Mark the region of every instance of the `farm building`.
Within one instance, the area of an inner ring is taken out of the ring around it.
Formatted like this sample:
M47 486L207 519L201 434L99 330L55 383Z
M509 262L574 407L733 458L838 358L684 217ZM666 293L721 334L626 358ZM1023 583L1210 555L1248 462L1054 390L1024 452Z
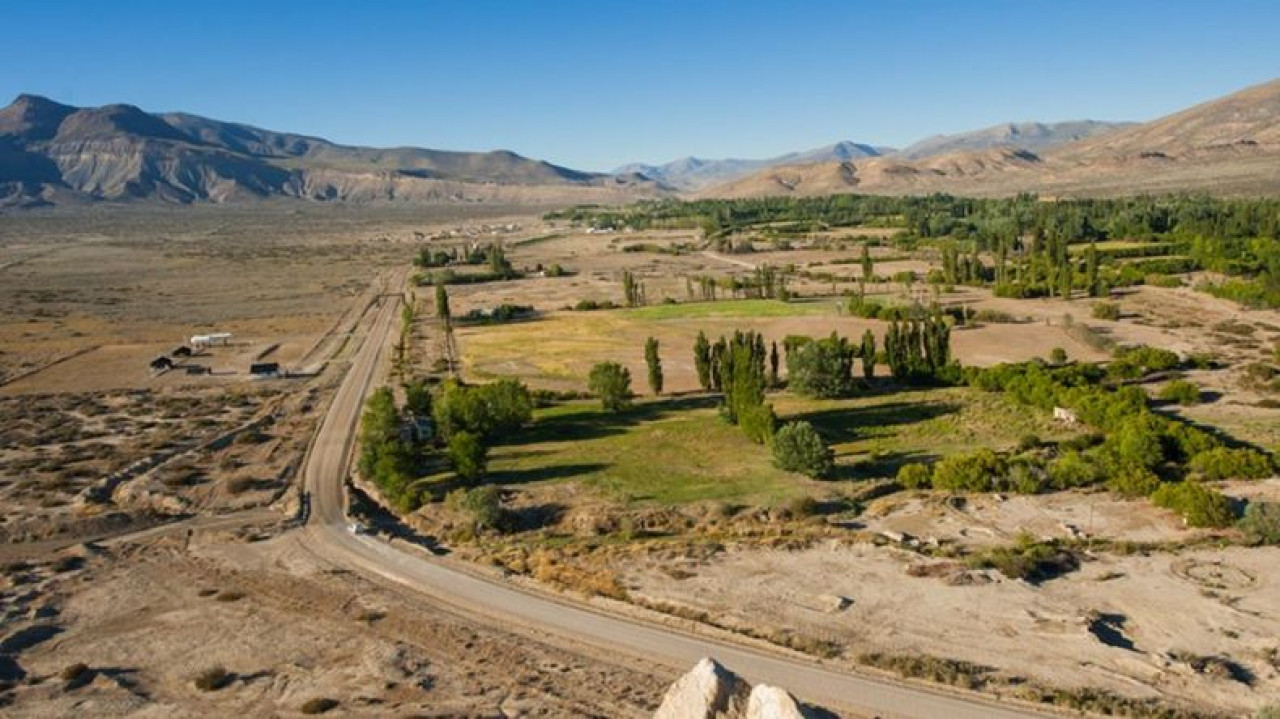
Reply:
M1075 412L1069 409L1058 407L1054 407L1053 412L1054 419L1071 426L1079 424L1079 419Z
M217 345L228 345L233 335L230 333L213 333L202 335L193 335L189 341L190 345L194 347L203 347Z
M262 362L258 363L252 363L249 368L249 373L256 377L261 377L278 376L280 372L279 364L275 362Z

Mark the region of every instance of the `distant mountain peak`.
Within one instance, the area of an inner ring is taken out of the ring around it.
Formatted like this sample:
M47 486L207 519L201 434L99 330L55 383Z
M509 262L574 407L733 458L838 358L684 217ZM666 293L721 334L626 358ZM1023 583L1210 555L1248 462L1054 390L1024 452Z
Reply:
M956 152L980 150L1001 146L1013 145L1023 149L1038 151L1125 128L1133 123L1079 120L1050 123L1036 121L1003 123L978 130L949 134L935 135L913 144L900 151L899 156L908 159L919 159Z
M614 170L614 174L638 173L671 187L687 190L693 190L733 180L770 167L785 165L833 161L845 161L883 154L883 149L852 141L844 140L832 144L809 150L762 159L743 159L739 158L709 159L692 156L687 156L659 165L636 163L623 166Z

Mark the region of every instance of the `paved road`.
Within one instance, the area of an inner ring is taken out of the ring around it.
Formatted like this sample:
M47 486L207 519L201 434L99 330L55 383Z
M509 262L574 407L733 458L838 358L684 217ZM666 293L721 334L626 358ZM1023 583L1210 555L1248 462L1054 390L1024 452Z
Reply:
M380 376L382 356L396 325L398 302L388 297L383 302L324 419L304 467L304 480L311 499L311 514L301 538L313 552L338 565L396 582L454 609L499 625L514 625L542 631L614 654L620 653L683 671L703 656L713 656L749 680L782 686L805 700L840 710L885 717L968 719L1017 719L1040 716L1017 707L1005 707L977 698L835 671L810 662L698 637L669 628L604 613L470 574L375 538L348 532L344 506L344 485L364 398Z

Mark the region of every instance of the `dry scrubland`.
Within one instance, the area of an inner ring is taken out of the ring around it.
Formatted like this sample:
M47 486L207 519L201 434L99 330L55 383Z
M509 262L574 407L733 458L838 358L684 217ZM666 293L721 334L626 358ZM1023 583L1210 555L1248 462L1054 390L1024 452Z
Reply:
M1083 432L999 395L963 388L900 389L883 377L851 398L818 402L780 391L768 397L781 418L810 420L833 445L833 478L815 481L774 467L768 451L719 419L715 399L698 394L691 350L695 336L754 329L766 337L883 334L887 323L844 315L828 278L796 278L794 300L687 301L685 275L745 274L762 262L832 274L843 291L858 274L859 240L890 233L875 228L822 234L824 247L731 256L702 250L692 232L590 233L504 211L266 210L0 217L0 368L9 380L0 389L0 495L6 503L4 559L3 701L19 713L297 714L332 699L342 714L416 713L645 716L655 707L670 672L475 624L404 593L318 564L289 529L298 504L297 462L333 387L335 373L266 381L247 380L246 363L259 355L300 370L343 365L377 294L423 244L445 248L502 240L516 269L559 264L570 274L449 287L454 316L507 303L535 307L532 320L457 328L462 375L473 381L515 376L536 388L579 393L594 362L615 359L631 369L634 389L645 393L644 338L660 339L668 397L641 397L627 413L605 414L593 400L562 401L538 408L533 423L492 447L488 478L502 487L506 533L480 532L446 503L431 503L405 519L415 529L497 576L590 597L609 608L684 624L691 619L865 670L907 674L1021 697L1034 686L1091 687L1203 711L1240 712L1280 700L1277 549L1232 547L1233 533L1186 529L1174 514L1100 491L1004 496L903 492L890 480L900 466L972 450L1071 440ZM937 299L1014 318L953 331L953 349L964 364L985 365L1047 356L1057 346L1079 361L1106 359L1091 336L1218 355L1222 365L1188 373L1211 400L1191 407L1160 407L1267 448L1280 442L1277 413L1240 367L1267 356L1280 334L1277 312L1247 312L1189 289L1147 287L1117 294L1119 320L1093 320L1088 300L1010 300L964 286ZM1075 570L1031 583L969 560L1016 544L1024 534L1057 540L1083 558ZM151 375L145 362L191 333L232 330L238 343L195 360L215 368L213 376ZM446 345L426 287L418 287L405 369L416 374L436 370ZM585 300L621 302L624 269L645 282L649 307L588 312L565 309ZM876 247L877 274L928 269L936 257ZM889 304L932 298L926 289L881 281L867 290ZM1227 496L1280 499L1280 482L1224 484ZM160 529L123 543L110 536L154 524ZM454 479L443 470L419 483L448 488ZM189 516L173 533L163 523Z
M0 215L0 496L6 509L0 522L0 713L19 715L303 715L337 702L334 714L376 716L401 713L648 716L661 696L664 681L643 668L627 667L480 626L394 591L318 565L289 532L298 507L298 463L337 378L335 373L275 380L249 380L246 365L258 357L300 371L342 366L364 329L367 308L392 271L402 270L421 235L462 228L486 236L514 221L508 208L445 208L405 210L292 209L266 207L250 210L121 210ZM153 376L146 364L193 334L216 330L235 332L234 345L199 353L188 362L212 366L213 375L191 376L180 370Z

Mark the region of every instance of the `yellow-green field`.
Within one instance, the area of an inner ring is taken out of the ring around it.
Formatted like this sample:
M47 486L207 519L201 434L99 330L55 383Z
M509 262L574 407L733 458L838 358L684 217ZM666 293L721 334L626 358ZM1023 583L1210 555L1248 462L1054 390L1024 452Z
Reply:
M532 321L490 326L465 327L457 330L465 376L481 381L514 375L534 386L562 389L581 389L593 363L616 360L631 368L637 393L647 391L639 384L644 376L643 347L647 336L660 339L667 387L673 392L698 388L692 365L692 348L698 331L705 331L711 339L738 329L755 329L778 341L789 332L828 333L846 318L837 317L834 301L803 301L786 303L767 299L655 305L643 308L586 312L554 312Z

